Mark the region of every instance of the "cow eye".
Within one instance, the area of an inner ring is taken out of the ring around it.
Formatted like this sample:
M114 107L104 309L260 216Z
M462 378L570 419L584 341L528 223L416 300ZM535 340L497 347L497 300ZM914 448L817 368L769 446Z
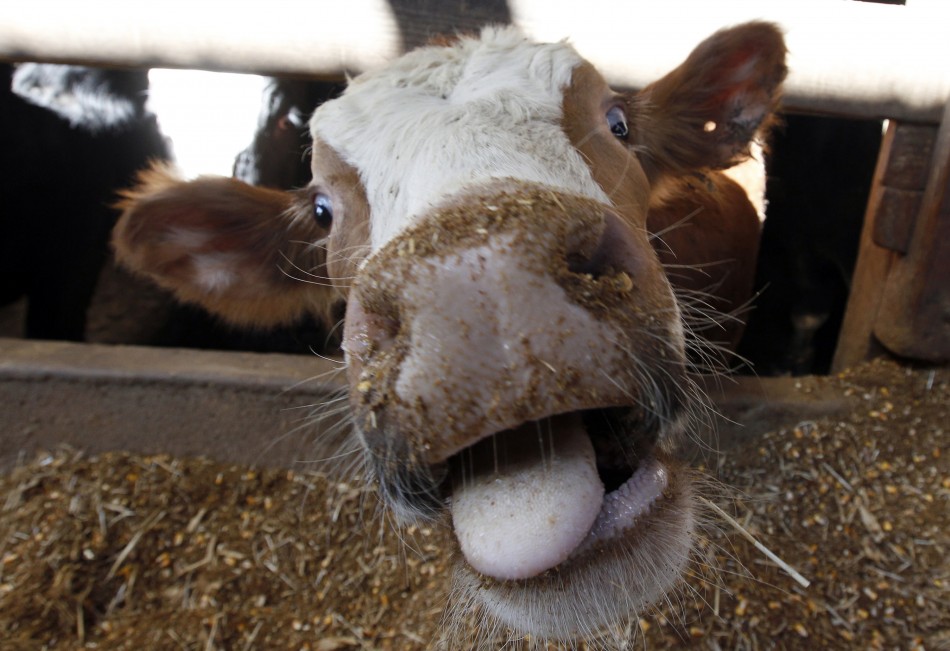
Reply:
M329 197L323 193L316 193L313 202L313 210L314 218L318 226L326 230L330 229L333 219L332 203Z
M625 113L620 106L614 106L606 114L608 125L612 133L617 137L621 139L626 139L629 132Z

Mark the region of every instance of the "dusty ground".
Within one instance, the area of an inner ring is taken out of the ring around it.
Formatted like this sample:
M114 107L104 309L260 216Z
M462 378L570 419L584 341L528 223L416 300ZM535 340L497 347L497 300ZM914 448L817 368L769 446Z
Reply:
M0 648L24 649L426 649L437 640L450 574L449 533L438 527L397 534L375 515L377 497L354 481L342 482L318 473L227 467L205 460L111 454L95 458L59 449L0 479ZM802 379L793 390L842 398L852 407L846 416L822 417L733 444L717 458L708 494L758 539L812 582L804 589L714 514L688 583L667 605L645 615L628 634L630 648L761 649L950 649L950 370L909 369L890 363L875 363L835 377Z

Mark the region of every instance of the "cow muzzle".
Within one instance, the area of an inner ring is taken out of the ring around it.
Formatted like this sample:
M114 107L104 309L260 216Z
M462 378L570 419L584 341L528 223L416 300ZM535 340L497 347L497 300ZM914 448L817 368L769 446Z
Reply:
M678 308L643 227L596 200L523 183L507 182L458 197L431 212L375 253L362 268L349 296L344 340L356 426L389 505L404 519L433 514L451 499L456 529L467 560L478 572L502 580L532 577L590 548L592 531L620 526L603 520L602 512L618 492L638 490L638 497L618 501L633 519L666 489L665 468L656 455L678 418L684 395L684 347Z

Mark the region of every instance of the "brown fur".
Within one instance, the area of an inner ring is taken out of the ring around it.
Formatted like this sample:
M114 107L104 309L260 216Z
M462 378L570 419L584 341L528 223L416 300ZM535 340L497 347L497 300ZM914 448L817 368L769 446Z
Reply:
M337 197L335 201L334 223L329 236L329 256L327 263L329 274L344 299L348 291L351 280L355 277L360 263L368 253L370 209L358 171L342 160L334 150L318 139L314 143L312 160L313 184L332 193Z
M124 192L118 206L123 212L113 232L113 243L119 263L152 279L184 301L198 303L235 324L262 327L292 322L308 312L328 319L333 300L326 271L325 250L319 242L327 236L310 219L310 192L289 193L250 186L230 178L202 177L190 182L178 180L167 167L158 166L140 173L138 186ZM194 282L196 256L227 256L237 281L225 291L212 291ZM182 246L181 232L199 233L204 240L194 246Z
M633 140L641 150L641 159L651 178L658 174L705 168L723 169L739 163L747 157L749 144L762 129L768 127L780 98L779 89L787 73L785 62L786 49L780 33L770 23L752 22L739 29L720 31L701 43L680 66L636 95L630 103L636 126ZM761 108L754 117L743 113L743 106L752 104Z
M696 49L705 56L693 55L676 70L637 95L625 97L611 92L601 75L587 63L577 67L564 100L564 126L572 143L590 162L593 176L628 222L658 234L653 242L672 284L705 311L731 315L746 305L751 298L760 229L758 214L750 198L759 188L744 188L716 169L743 161L750 137L768 131L772 107L778 102L777 85L784 76L784 46L774 46L775 29L755 24L737 35L730 32L725 45L737 40L768 53L758 63L773 68L767 77L776 83L750 93L744 77L737 79L731 66L741 66L751 57L738 57L722 43L706 41ZM760 122L744 124L742 129L706 131L705 122L723 120L723 116L710 103L723 102L741 112L742 102L752 101L768 109ZM632 145L626 146L606 128L604 116L614 104L627 108ZM743 331L741 320L725 318L721 329L703 333L708 338L734 349ZM648 215L646 224L636 222L639 215ZM684 166L694 170L685 176Z
M667 193L651 206L648 218L648 229L655 234L654 246L672 285L677 289L684 308L694 305L699 312L691 321L706 321L710 328L700 333L703 338L735 350L744 328L741 312L752 298L756 262L759 246L760 222L744 188L724 174L712 172L706 174L670 179Z

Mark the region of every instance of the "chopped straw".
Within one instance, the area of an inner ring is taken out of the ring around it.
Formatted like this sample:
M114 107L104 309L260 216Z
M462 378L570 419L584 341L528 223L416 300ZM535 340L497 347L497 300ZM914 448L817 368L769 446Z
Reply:
M699 496L699 499L704 502L722 517L756 548L788 574L798 583L805 588L809 587L810 581L758 541L738 522L715 504L706 498Z

